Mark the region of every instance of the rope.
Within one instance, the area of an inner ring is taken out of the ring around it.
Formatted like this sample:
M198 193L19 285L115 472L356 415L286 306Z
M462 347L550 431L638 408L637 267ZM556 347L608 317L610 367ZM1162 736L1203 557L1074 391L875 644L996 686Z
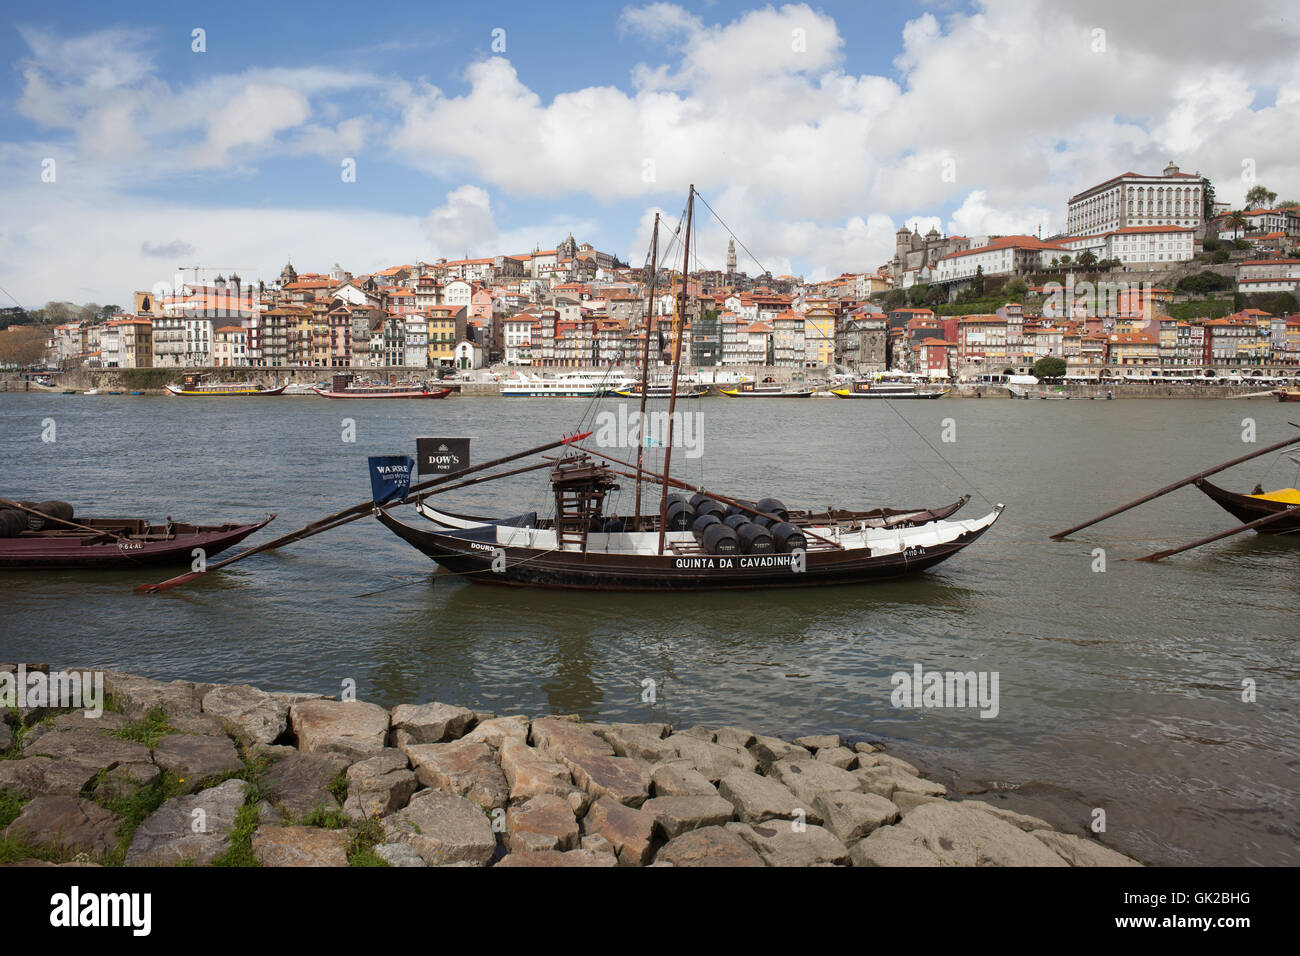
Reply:
M928 448L956 474L974 490L976 494L991 506L994 502L980 490L976 484L951 462L900 412L893 401L885 399L885 403L921 440Z

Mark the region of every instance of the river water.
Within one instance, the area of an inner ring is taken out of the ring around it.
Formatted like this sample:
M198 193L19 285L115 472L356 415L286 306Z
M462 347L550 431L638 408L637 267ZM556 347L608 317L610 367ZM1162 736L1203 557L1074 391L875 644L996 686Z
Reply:
M803 591L670 595L593 594L484 587L432 573L432 563L368 518L160 595L136 595L131 587L172 573L13 572L0 579L0 659L111 667L153 676L333 693L352 678L361 697L386 705L435 699L503 713L577 713L589 719L741 725L784 736L822 732L882 741L960 793L977 794L1080 832L1105 811L1105 842L1148 863L1277 864L1297 862L1300 762L1297 726L1300 542L1245 534L1154 565L1123 560L1198 538L1237 522L1191 487L1057 543L1049 534L1178 478L1286 436L1295 407L1260 401L942 401L714 400L681 403L701 416L701 457L674 451L674 475L740 496L778 496L792 506L941 505L969 491L971 518L1005 501L1003 519L974 546L927 574L895 583ZM253 543L369 497L366 455L413 453L415 435L470 436L476 463L572 432L587 406L582 400L329 401L313 398L223 400L0 394L1 495L28 499L65 498L83 515L134 515L211 523L279 516ZM998 673L998 713L985 719L974 709L899 709L891 704L891 674L933 669ZM448 495L444 507L473 513L508 514L548 507L543 471ZM1271 454L1215 479L1238 490L1296 484L1296 466ZM1257 445L1243 444L1244 419L1254 420Z

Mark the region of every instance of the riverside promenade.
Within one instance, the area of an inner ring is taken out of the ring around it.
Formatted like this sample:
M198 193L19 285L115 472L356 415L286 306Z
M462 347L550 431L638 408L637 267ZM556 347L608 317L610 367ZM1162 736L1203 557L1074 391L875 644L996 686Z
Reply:
M124 673L77 668L103 677L103 712L10 707L0 730L0 863L7 865L217 866L1135 866L1139 863L1082 834L1060 832L1042 820L978 801L949 799L946 789L876 743L824 735L787 739L740 727L675 729L665 724L591 723L567 716L496 715L438 702L382 708L374 704L230 685L154 680Z

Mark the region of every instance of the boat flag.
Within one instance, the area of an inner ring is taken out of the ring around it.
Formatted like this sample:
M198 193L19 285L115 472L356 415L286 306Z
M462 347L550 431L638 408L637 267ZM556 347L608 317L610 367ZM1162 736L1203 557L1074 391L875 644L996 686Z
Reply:
M409 456L370 456L368 460L373 500L375 504L382 504L405 497L410 487L411 474L416 462Z

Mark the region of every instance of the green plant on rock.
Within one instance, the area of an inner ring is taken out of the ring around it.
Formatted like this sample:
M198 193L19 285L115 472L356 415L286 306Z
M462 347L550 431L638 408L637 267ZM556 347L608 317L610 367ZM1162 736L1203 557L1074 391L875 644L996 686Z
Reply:
M107 732L112 736L144 744L152 751L161 737L175 731L169 726L167 716L161 706L155 706L140 720L130 722L123 729Z

